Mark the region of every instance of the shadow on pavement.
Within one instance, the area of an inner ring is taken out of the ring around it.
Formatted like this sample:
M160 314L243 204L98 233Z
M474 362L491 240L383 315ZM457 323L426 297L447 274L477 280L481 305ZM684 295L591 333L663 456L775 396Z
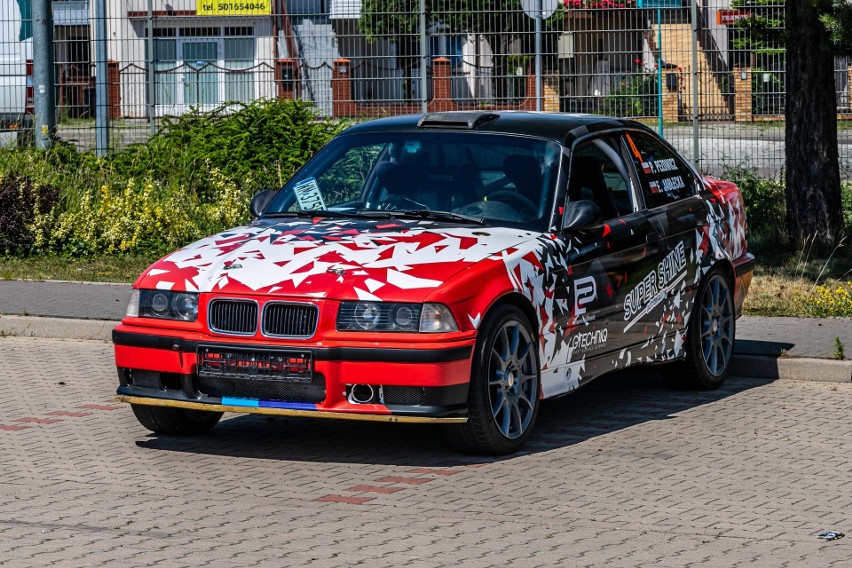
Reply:
M795 344L787 342L780 342L764 340L751 340L738 338L736 341L736 353L740 355L748 355L761 356L778 357L794 348Z
M534 432L523 450L513 455L497 458L464 454L449 447L443 440L439 426L427 425L368 423L315 419L298 419L252 415L226 416L209 435L196 437L178 437L153 434L137 443L139 448L266 460L374 464L431 467L478 464L517 459L523 456L574 445L597 437L656 420L677 420L677 413L715 402L765 384L771 381L730 378L721 389L713 391L685 391L668 389L654 370L630 370L604 377L568 396L544 402Z

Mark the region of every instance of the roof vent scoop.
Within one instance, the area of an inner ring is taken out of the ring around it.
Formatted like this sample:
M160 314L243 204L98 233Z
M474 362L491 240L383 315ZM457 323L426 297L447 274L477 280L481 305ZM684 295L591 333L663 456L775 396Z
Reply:
M499 114L486 112L463 111L459 112L429 113L423 116L418 123L418 128L432 128L461 129L472 130L489 121L499 118Z

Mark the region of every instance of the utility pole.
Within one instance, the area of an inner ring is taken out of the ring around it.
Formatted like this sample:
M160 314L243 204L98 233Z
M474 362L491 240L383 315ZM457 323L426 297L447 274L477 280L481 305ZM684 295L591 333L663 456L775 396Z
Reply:
M33 0L32 5L33 35L33 69L34 91L34 136L36 148L47 149L51 147L56 128L55 105L54 62L52 0Z

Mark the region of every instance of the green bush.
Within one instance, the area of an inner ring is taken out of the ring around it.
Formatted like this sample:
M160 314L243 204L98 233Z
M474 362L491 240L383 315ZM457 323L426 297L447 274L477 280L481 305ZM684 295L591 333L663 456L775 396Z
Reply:
M227 104L209 112L201 112L196 109L183 115L164 119L157 133L144 144L134 145L115 155L111 160L115 173L138 179L149 178L178 184L186 191L205 195L212 190L210 172L215 170L234 182L242 189L253 193L261 189L279 187L333 136L342 130L346 123L318 117L314 107L302 101L265 99L248 104L238 103Z
M9 255L27 255L33 247L44 243L44 236L52 226L52 220L59 193L55 188L49 185L43 186L33 182L31 178L13 174L9 175L0 172L0 254Z
M45 152L31 149L0 149L0 255L59 254L76 257L117 253L154 256L163 254L199 238L247 221L249 199L258 189L280 187L286 179L346 124L319 117L311 105L298 101L259 100L251 104L229 104L208 113L193 112L165 120L157 133L147 143L134 145L102 159L61 142Z
M786 208L785 186L783 180L760 178L750 169L740 166L726 167L723 178L732 181L739 186L745 204L749 241L753 242L776 243L787 241L785 222Z
M248 219L248 196L232 182L215 170L211 170L209 181L212 189L204 201L196 194L183 194L180 187L159 185L150 179L138 181L130 179L122 190L104 185L100 189L86 188L82 191L75 208L61 212L49 243L53 251L73 256L124 253L159 256L204 236L236 225Z
M657 74L644 71L639 65L637 60L637 68L635 72L621 82L620 87L607 95L605 104L606 114L624 117L653 117L657 115L658 94L657 89Z

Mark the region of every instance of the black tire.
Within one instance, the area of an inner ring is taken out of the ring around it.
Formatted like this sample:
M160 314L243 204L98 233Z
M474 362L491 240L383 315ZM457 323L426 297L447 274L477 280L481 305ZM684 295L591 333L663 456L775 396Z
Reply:
M222 412L214 412L165 407L130 404L133 412L140 424L155 433L173 435L197 435L206 433L216 426L222 416Z
M729 374L734 351L736 323L730 284L724 271L713 269L705 276L696 295L695 302L689 322L685 347L686 353L685 360L667 365L662 368L664 380L670 387L707 390L719 388L725 381Z
M473 360L468 400L468 423L446 426L444 432L449 444L466 452L494 455L511 454L522 447L534 426L540 408L540 373L536 338L528 319L518 307L502 304L488 314L479 332Z

